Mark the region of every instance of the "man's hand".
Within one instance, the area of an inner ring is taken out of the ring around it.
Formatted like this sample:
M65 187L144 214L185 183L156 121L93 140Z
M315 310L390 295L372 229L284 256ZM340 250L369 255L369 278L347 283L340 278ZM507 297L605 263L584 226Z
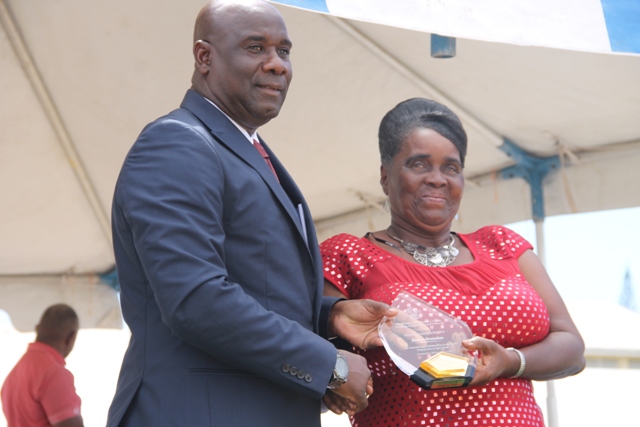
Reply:
M373 385L370 371L367 365L366 359L361 356L339 349L339 353L345 357L349 366L349 372L347 381L339 387L329 391L325 397L324 401L328 408L339 414L336 410L346 412L351 416L365 409L368 404L368 396L373 393ZM332 396L331 393L332 393L338 396Z
M382 346L382 342L378 334L378 326L384 316L393 317L398 314L398 310L384 303L371 300L366 300L352 300L338 301L332 308L329 319L329 332L330 336L337 336L348 341L355 346L365 349Z
M323 401L329 410L330 410L338 415L340 415L344 412L351 416L355 415L357 412L357 405L349 400L337 394L330 390L327 390L327 393L323 397ZM373 381L370 376L367 386L367 399L374 392L373 385Z
M357 408L356 404L345 398L335 393L331 390L327 390L326 394L323 397L323 401L327 408L336 414L340 415L345 412L352 417L356 412Z
M401 353L411 347L422 347L427 346L427 340L425 337L431 333L430 328L422 322L408 315L404 311L400 311L397 316L386 320L384 324L383 329L388 346L397 353Z
M51 427L83 427L83 421L82 417L79 415L74 417L58 422L60 423L53 424L53 426Z

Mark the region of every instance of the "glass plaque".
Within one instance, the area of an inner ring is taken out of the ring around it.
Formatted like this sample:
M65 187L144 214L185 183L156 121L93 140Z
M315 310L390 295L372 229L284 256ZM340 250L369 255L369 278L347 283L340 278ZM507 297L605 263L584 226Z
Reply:
M460 387L466 387L473 378L477 361L477 355L462 346L461 342L474 336L465 322L402 290L391 305L399 309L399 314L395 317L383 319L379 326L379 334L386 350L393 362L417 384L424 389L436 389Z

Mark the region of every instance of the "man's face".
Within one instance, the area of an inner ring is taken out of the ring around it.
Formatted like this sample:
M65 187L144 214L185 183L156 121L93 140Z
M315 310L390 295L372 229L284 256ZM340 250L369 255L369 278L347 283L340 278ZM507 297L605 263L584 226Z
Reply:
M248 130L254 130L277 116L285 99L288 87L292 77L292 70L289 58L291 45L283 19L273 7L266 5L249 8L233 8L225 10L216 16L213 34L214 40L207 40L211 48L210 68L205 78L212 100L230 117Z

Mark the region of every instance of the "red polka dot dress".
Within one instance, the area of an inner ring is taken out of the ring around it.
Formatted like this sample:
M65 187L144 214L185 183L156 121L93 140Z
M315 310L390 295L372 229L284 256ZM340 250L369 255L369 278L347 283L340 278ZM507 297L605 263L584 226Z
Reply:
M549 317L544 303L520 273L517 258L532 246L515 232L500 226L489 226L470 234L457 234L473 254L474 261L468 264L443 267L429 267L408 261L378 247L367 239L345 234L336 235L321 244L325 277L350 299L368 298L390 303L400 291L405 290L433 305L465 321L476 335L491 339L505 347L522 348L542 340L549 332ZM367 360L374 377L375 392L369 400L369 407L351 419L353 426L370 427L431 426L436 427L480 426L544 426L542 413L535 401L531 380L499 378L485 386L440 390L422 390L394 365L383 348L364 351L358 350Z

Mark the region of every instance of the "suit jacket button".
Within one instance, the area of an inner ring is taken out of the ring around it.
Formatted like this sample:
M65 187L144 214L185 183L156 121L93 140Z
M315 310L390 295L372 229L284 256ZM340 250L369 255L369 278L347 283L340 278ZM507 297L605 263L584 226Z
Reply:
M305 375L305 372L302 370L301 370L297 373L297 377L300 379L304 379Z
M307 373L304 378L304 380L308 383L312 382L313 381L313 377L312 374Z
M294 376L297 375L298 371L298 368L294 366L293 365L290 369L289 373Z
M292 367L288 364L286 363L282 365L282 371L285 372L289 372L291 368Z

